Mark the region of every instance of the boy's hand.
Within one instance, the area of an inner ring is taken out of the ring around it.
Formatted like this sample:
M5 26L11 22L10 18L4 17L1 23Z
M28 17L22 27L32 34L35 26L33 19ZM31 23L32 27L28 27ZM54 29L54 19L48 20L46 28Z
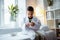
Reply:
M33 26L36 24L33 22L31 22L30 25Z
M29 22L31 23L26 23L26 27L33 26L36 24L33 22Z
M30 25L30 23L26 23L26 27L29 27Z

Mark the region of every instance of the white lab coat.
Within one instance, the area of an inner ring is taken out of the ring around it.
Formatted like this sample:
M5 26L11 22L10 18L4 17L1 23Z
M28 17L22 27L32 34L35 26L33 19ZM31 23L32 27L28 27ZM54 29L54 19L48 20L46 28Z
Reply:
M23 20L23 24L22 25L25 30L28 31L32 30L35 31L39 30L39 29L41 25L40 20L39 20L35 17L33 17L31 22L34 22L35 24L35 26L33 27L26 27L26 25L25 24L29 22L28 16L27 18L26 16Z
M33 17L31 22L34 22L35 24L35 26L33 27L26 27L26 25L25 24L29 22L29 21L28 17L24 17L26 18L23 18L22 22L20 23L22 23L21 26L23 30L23 33L29 35L31 39L34 39L36 34L35 31L39 30L39 29L41 25L40 21L35 17Z

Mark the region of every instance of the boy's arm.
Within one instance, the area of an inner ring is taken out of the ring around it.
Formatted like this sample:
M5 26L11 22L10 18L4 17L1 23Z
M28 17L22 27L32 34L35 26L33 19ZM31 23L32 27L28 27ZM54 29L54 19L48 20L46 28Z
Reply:
M32 29L36 31L39 30L39 29L41 25L40 21L38 20L32 28Z

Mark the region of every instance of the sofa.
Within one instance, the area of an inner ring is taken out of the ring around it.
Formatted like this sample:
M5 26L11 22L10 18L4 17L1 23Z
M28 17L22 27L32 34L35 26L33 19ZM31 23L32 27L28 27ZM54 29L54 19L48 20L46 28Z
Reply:
M37 31L41 36L42 34L42 38L43 36L45 40L56 40L57 39L56 36L56 32L52 30L51 31L47 25L41 25L40 29Z

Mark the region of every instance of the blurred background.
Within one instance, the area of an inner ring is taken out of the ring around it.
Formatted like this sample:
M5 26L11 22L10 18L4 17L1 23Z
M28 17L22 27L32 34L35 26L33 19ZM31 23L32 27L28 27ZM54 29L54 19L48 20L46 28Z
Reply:
M5 29L9 29L10 30L10 33L12 31L12 32L15 31L16 32L16 31L20 31L20 29L15 29L15 28L20 28L22 24L21 23L23 19L26 16L26 12L27 10L26 10L28 6L31 6L34 7L34 16L36 16L41 21L41 25L45 25L49 27L47 29L49 28L49 29L54 30L54 32L56 33L56 35L59 35L57 36L58 37L58 40L60 38L60 33L59 32L60 32L59 30L60 30L60 0L0 0L0 34L2 34L2 33L4 34L3 32L5 32L6 30ZM49 35L52 35L53 33L52 34L49 34L49 32L47 32ZM7 31L7 34L9 31ZM58 30L56 31L56 30ZM12 28L13 28L13 29ZM2 29L2 30L1 29ZM11 29L12 29L12 30ZM13 31L12 31L13 30ZM6 35L5 36L6 36ZM59 36L59 37L58 36ZM49 38L50 38L50 37Z
M49 29L54 28L60 24L55 22L58 21L59 21L60 17L59 14L60 16L60 0L0 0L0 26L5 25L9 25L9 24L13 25L13 22L9 19L11 19L11 15L9 11L8 6L11 6L13 4L14 5L18 5L19 12L18 13L17 20L18 24L17 25L19 24L19 27L22 19L22 18L26 16L26 8L29 6L33 6L35 10L33 11L35 12L34 15L40 20L42 25L47 25L51 28ZM24 15L24 16L23 17L23 15Z

